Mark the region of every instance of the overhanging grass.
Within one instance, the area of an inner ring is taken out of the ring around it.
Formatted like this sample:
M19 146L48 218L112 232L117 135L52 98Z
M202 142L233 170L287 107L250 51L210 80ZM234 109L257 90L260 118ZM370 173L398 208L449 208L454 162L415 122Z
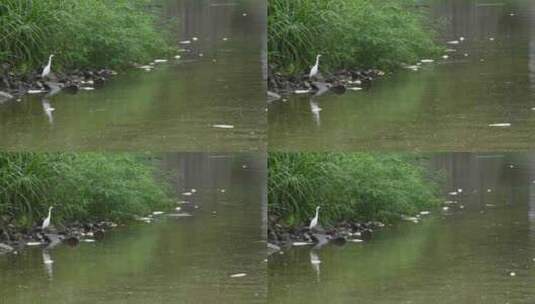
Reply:
M116 221L124 221L132 218L136 215L144 215L153 210L171 206L167 187L155 181L153 168L145 163L140 156L123 154L75 153L0 153L0 224L13 223L18 226L29 227L44 217L49 206L54 206L54 223L77 221L111 220Z
M437 186L427 178L424 170L403 156L389 155L376 155L360 153L351 154L337 153L270 153L268 158L269 174L268 189L269 213L282 219L286 224L293 226L306 223L313 217L316 205L322 206L320 219L323 224L331 224L347 220L351 221L374 220L389 222L399 219L402 214L410 215L422 210L434 207L439 203Z
M155 13L151 11L150 0L2 0L0 4L0 62L10 63L20 71L28 71L44 65L50 54L55 54L55 67L97 68L102 67L121 67L131 62L140 62L169 51L165 30L156 26Z
M397 67L402 63L410 63L427 56L437 55L439 50L433 41L434 31L428 27L425 15L417 8L415 0L384 0L380 1L368 0L269 0L268 13L268 34L269 62L277 71L286 74L295 74L307 70L313 63L317 54L322 54L322 67L324 71L342 68L373 68L392 69Z

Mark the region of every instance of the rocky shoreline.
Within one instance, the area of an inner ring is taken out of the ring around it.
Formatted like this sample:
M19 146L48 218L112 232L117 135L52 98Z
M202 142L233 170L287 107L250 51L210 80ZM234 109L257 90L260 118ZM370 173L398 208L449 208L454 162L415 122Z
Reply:
M362 242L370 240L373 236L374 232L386 226L380 222L367 222L363 223L357 222L345 222L339 223L332 227L326 228L319 228L311 230L307 227L303 226L295 227L290 227L280 223L277 219L271 218L269 222L268 231L268 241L270 253L278 252L282 247L286 248L294 246L315 245L317 248L330 243L337 245L342 245L348 242Z
M24 95L29 94L48 93L53 94L63 90L70 93L76 93L81 90L92 90L103 86L106 81L119 73L108 68L98 69L72 70L65 73L52 73L46 80L41 78L40 74L36 71L28 74L17 74L12 71L9 64L2 64L0 67L0 103L4 102L11 99L17 99Z
M336 94L344 94L347 90L356 91L370 87L375 79L386 75L386 73L377 69L343 69L330 74L320 75L313 80L309 79L308 75L304 74L293 76L287 76L277 72L272 72L277 69L271 66L268 70L268 93L270 101L281 99L281 95L302 94L308 93L318 95L324 94L328 91L332 91Z
M103 221L95 223L73 223L60 228L48 228L44 232L39 226L28 230L20 229L12 225L7 225L4 227L0 228L0 254L12 253L16 253L26 247L41 246L49 249L58 245L64 243L70 246L76 246L81 242L94 242L103 239L106 232L118 226L117 224L109 221Z

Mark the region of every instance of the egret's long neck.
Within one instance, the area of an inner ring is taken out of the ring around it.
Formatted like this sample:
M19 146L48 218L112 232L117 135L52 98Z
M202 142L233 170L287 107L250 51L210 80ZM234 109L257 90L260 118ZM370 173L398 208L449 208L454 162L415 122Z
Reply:
M319 210L319 208L316 209L316 213L315 217L318 218Z
M53 56L49 56L48 66L49 65L50 66L51 65L52 57Z
M51 216L51 214L52 208L49 208L48 218L52 217Z
M320 64L319 63L320 56L317 56L316 62L316 66Z

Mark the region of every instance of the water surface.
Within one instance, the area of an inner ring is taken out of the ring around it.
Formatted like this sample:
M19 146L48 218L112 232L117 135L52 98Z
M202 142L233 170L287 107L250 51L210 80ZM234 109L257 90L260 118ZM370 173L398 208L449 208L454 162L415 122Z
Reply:
M431 166L442 171L446 177L442 187L447 199L457 201L448 211L435 210L432 216L419 223L401 223L376 233L370 242L347 245L343 247L327 246L318 251L300 247L285 251L283 255L275 254L269 259L269 303L276 303L446 303L531 303L535 297L535 168L535 156L522 154L440 154L432 157ZM322 261L318 266L310 263L316 256ZM459 189L463 191L455 196L445 194Z
M262 228L265 185L265 156L258 154L231 155L221 154L165 154L159 162L163 172L171 178L173 188L179 193L196 189L194 195L187 197L177 194L177 200L187 199L193 203L190 207L184 205L183 209L191 213L191 217L165 217L151 224L141 223L118 228L106 234L104 240L93 243L83 243L73 248L61 245L50 250L35 248L24 250L17 255L0 256L0 303L217 303L265 303L266 293L265 232ZM235 273L246 273L246 277L230 278ZM52 259L53 264L43 264L47 260Z
M417 72L404 70L375 81L370 89L338 96L331 94L312 99L306 95L291 96L287 102L277 101L269 106L269 144L271 150L320 150L324 151L341 150L348 151L369 150L472 151L497 151L524 150L535 147L535 113L532 109L535 105L535 2L526 0L478 1L437 0L433 1L423 1L425 10L432 14L435 22L441 25L439 41L446 47L456 51L447 53L450 58L426 65ZM489 127L489 124L510 123L511 127ZM312 112L313 102L322 109L317 115ZM466 39L457 45L450 45L445 42L462 39Z
M205 0L158 0L167 21L169 16L178 20L178 28L173 28L177 46L189 50L179 54L183 57L178 60L170 58L168 63L158 65L152 72L136 69L122 73L100 89L93 91L82 91L76 95L61 94L48 98L41 96L25 96L22 100L0 104L0 148L7 150L61 150L180 151L251 151L264 150L266 133L265 95L262 65L263 34L265 30L265 0L240 1L226 0L211 1ZM217 129L213 125L233 125L234 129ZM46 102L55 109L52 113L44 111ZM178 44L188 39L192 44Z

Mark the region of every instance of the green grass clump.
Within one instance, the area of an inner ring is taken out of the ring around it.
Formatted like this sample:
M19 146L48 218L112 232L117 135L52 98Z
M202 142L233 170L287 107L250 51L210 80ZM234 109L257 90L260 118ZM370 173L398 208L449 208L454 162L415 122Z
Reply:
M26 72L44 65L48 59L49 54L55 54L55 67L81 68L121 67L132 62L141 62L170 51L166 31L156 26L156 14L152 11L149 0L2 0L0 4L0 62L7 62L16 67L18 71Z
M427 56L437 55L440 49L434 43L434 30L427 25L426 16L416 8L416 1L411 0L269 0L268 15L268 35L269 61L277 71L286 74L296 74L307 70L312 66L317 54L322 54L322 70L330 70L344 68L371 68L392 69L397 67L402 63L410 63Z
M78 221L84 222L99 220L123 221L131 219L136 215L144 215L153 210L171 206L168 188L154 179L154 169L139 156L127 154L71 153L0 153L0 225L11 223L21 227L30 227L46 216L49 206L54 206L54 223Z
M360 221L377 220L387 222L398 220L401 215L409 215L439 205L437 186L427 177L424 169L406 157L394 155L376 155L360 153L353 154L335 153L270 153L268 158L269 174L268 188L269 214L278 217L288 225L293 226L307 223L313 216L317 205L322 206L320 219L323 224L332 224L343 221Z

